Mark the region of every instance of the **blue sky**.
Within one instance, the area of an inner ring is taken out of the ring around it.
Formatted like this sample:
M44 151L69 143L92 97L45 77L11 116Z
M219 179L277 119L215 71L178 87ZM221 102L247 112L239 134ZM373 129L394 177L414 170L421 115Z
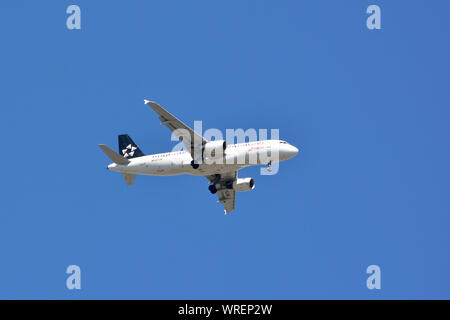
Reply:
M0 71L2 135L3 141L0 230L1 253L0 274L0 298L85 299L247 299L381 299L450 298L449 212L450 172L449 126L450 84L449 1L438 1L129 1L123 2L99 1L7 1L0 2ZM279 128L281 138L301 148L298 156L281 164L278 175L260 176L258 167L241 170L240 176L255 178L256 188L251 192L237 194L237 210L227 217L207 189L207 180L200 177L137 177L135 185L128 188L119 174L104 170L109 161L96 145L102 142L116 149L118 134L128 133L146 153L167 152L173 147L168 129L159 125L156 115L143 102L144 98L155 100L189 124L202 119L204 128ZM383 29L373 31L366 29L366 9L371 3L381 6ZM82 30L66 29L66 7L72 3L82 7ZM65 286L67 265L80 265L82 273L82 289L69 291ZM373 264L381 266L381 290L366 289L366 267Z

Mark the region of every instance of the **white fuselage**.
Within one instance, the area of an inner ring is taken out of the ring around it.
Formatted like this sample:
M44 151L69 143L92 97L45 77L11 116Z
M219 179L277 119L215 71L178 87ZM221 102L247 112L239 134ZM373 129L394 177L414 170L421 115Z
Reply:
M284 141L276 140L265 140L245 143L233 144L228 145L223 155L218 159L205 159L196 170L191 165L192 158L190 153L186 151L180 151L148 155L136 158L130 159L130 163L123 165L113 163L108 166L109 170L125 173L146 175L165 176L188 174L201 176L236 171L242 168L254 165L261 165L266 164L270 161L274 162L287 160L299 153L297 148Z

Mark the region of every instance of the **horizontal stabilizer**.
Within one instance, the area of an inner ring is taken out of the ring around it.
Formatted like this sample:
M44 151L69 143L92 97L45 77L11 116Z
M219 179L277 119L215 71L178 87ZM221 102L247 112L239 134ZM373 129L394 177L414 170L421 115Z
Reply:
M135 174L123 173L122 174L128 186L129 185L130 185L134 184L135 178Z
M102 144L98 144L101 149L114 163L124 165L128 164L130 161L116 152L111 149L107 146Z

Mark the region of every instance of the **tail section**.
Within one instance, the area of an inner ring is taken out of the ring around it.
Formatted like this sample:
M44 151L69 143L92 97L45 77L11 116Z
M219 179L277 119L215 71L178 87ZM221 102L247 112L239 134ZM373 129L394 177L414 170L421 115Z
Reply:
M99 146L102 150L114 163L124 165L128 164L130 161L126 158L117 153L108 147L108 146L101 144Z
M130 185L134 184L135 178L135 174L123 173L122 174L128 186L129 185Z
M118 135L119 153L124 157L127 159L135 158L144 156L145 155L129 136L127 135L128 134Z

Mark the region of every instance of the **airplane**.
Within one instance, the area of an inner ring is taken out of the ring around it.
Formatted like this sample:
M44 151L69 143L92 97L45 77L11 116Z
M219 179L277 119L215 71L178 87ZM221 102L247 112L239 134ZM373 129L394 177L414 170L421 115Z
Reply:
M252 165L267 165L268 170L271 170L272 161L285 161L295 156L299 151L296 147L282 140L269 140L255 141L233 144L229 144L221 140L208 141L155 102L144 99L144 103L151 107L159 117L161 124L169 128L176 137L183 142L186 150L157 154L145 155L141 150L127 134L122 134L118 136L119 149L118 153L103 144L99 144L100 149L114 162L107 166L108 170L122 173L127 185L133 185L137 174L142 175L167 176L187 174L206 177L209 181L209 192L218 195L218 202L223 204L225 213L229 213L235 209L236 192L253 190L255 186L254 178L238 178L238 170Z

